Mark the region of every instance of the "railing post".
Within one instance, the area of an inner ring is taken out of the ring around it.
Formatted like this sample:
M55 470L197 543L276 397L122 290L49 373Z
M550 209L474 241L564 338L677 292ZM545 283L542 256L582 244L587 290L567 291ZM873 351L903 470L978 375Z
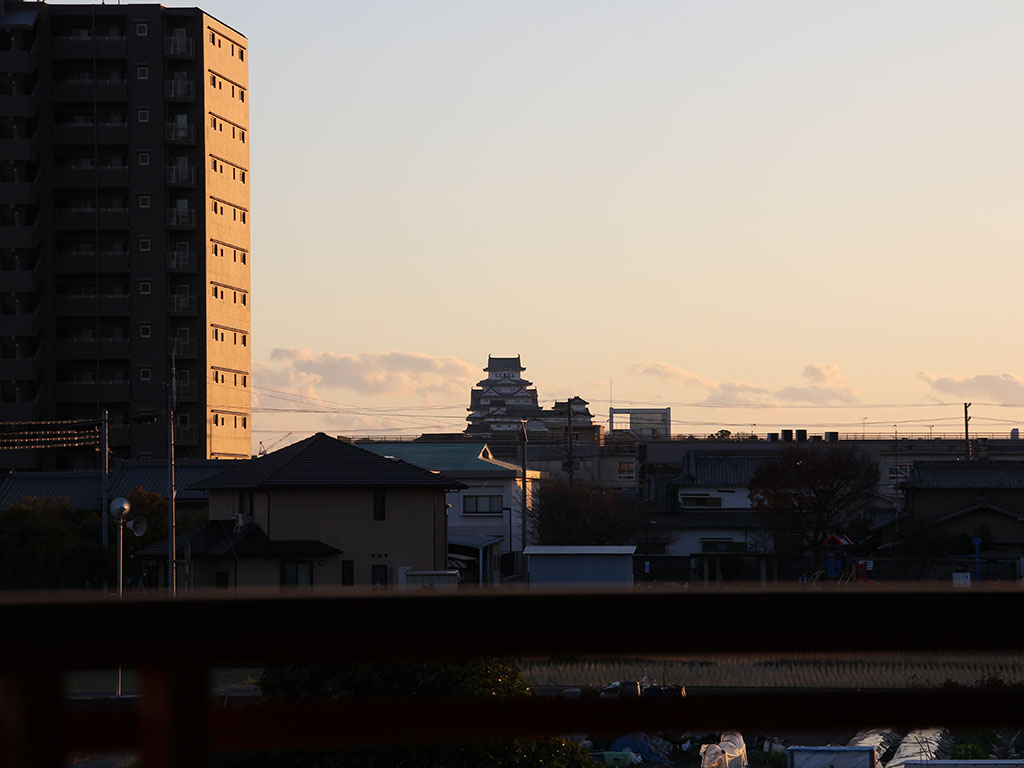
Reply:
M199 768L208 764L210 753L210 736L208 694L208 671L200 666L166 666L141 669L139 673L139 710L141 729L139 736L142 765L146 768Z
M0 766L31 766L35 768L63 768L65 746L62 677L59 670L33 667L29 669L0 669Z

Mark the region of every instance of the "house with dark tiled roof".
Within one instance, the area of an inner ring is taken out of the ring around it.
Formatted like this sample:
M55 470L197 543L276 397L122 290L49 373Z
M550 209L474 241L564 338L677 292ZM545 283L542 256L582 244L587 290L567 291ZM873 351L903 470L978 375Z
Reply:
M196 484L209 494L209 523L193 534L177 536L177 559L187 565L179 568L179 579L187 575L190 585L234 587L387 585L400 582L407 571L447 571L446 491L465 487L454 480L397 459L388 458L320 433L264 456L226 463L223 471ZM143 554L158 557L160 545Z
M1024 461L920 461L914 463L909 479L903 485L903 509L897 520L883 531L883 541L903 541L925 538L935 546L945 546L949 551L945 554L970 554L973 549L965 544L975 538L982 539L982 554L990 556L1024 556Z

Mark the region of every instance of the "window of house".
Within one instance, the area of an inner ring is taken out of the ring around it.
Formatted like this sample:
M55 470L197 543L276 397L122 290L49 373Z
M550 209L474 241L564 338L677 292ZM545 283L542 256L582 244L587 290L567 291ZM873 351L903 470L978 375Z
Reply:
M502 514L502 495L468 495L463 497L463 514Z
M146 152L139 152L137 156L138 165L143 166L148 166L150 163L150 153Z
M140 381L150 381L152 377L152 372L150 368L140 368L139 375Z
M137 79L142 80L148 80L149 71L148 67L141 66L137 68Z
M375 564L371 566L371 584L374 586L387 586L388 580L388 565L383 565Z
M355 582L354 579L354 560L341 560L341 586L353 586Z
M147 281L140 281L139 286L139 293L142 295L149 295L151 292L151 282Z
M373 494L373 521L384 521L386 518L386 491L383 489L374 489Z
M139 332L140 338L151 338L151 325L147 324L142 324L139 328Z
M149 195L138 195L138 204L139 208L149 208L151 204L151 199Z
M151 242L149 238L140 238L138 242L139 246L139 250L142 252L147 252L151 250Z
M137 118L139 123L149 123L149 110L145 109L140 109L137 113Z
M283 561L281 565L281 586L288 587L313 587L313 564L311 560L304 560L302 561Z
M633 480L636 478L635 465L633 461L620 461L618 464L618 480Z
M136 23L136 35L140 37L144 37L148 35L148 25L145 23Z

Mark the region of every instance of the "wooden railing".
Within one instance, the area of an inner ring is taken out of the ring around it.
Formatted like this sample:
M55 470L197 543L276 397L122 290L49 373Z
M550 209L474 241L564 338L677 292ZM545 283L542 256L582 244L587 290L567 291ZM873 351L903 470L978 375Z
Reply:
M1024 694L1011 688L987 690L821 691L725 692L717 695L623 700L490 699L469 701L393 700L342 700L296 704L262 703L228 708L210 699L208 674L211 667L340 661L457 659L477 656L641 658L739 652L988 651L1019 652L1024 629L1024 591L1017 587L957 592L929 589L872 591L812 589L778 592L749 589L660 592L525 591L389 592L359 590L291 593L189 594L176 599L137 597L118 601L77 594L7 596L0 605L0 766L57 767L71 751L138 751L145 766L200 766L213 750L467 741L523 735L670 729L802 729L880 726L1019 726L1024 717ZM132 709L82 709L68 706L61 683L66 670L120 665L138 670L139 695Z

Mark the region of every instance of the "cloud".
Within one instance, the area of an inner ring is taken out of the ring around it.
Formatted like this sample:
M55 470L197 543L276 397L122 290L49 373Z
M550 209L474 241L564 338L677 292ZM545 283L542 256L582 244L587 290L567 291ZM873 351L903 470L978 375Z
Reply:
M667 363L659 362L643 362L632 365L628 372L632 375L652 376L671 381L678 381L708 389L712 389L716 386L715 382L700 376L692 371L686 370Z
M631 375L649 376L701 387L709 391L705 403L730 403L764 405L771 405L783 402L800 402L817 404L842 403L852 403L857 401L857 390L846 383L840 367L834 363L812 363L805 366L801 372L807 381L805 385L787 386L775 391L749 383L732 381L716 382L691 371L667 363L651 361L633 364L628 371Z
M1011 373L995 374L983 374L970 377L939 376L926 372L921 372L917 376L936 391L961 397L986 397L1001 403L1024 403L1024 381Z
M330 352L314 353L308 349L287 348L272 350L271 359L280 365L274 367L279 376L288 375L324 388L346 389L365 395L390 394L420 396L428 400L438 396L453 397L468 400L470 388L479 377L478 369L454 357L390 351L383 353L341 354Z

